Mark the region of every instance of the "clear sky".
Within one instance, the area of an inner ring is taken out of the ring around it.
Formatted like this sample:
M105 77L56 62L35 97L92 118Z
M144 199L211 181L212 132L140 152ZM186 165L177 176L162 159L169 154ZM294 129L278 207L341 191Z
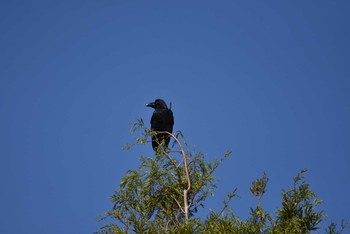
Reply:
M124 152L121 148L137 136L130 133L130 122L142 117L148 125L153 110L144 106L159 97L172 102L175 119L174 130L181 130L187 137L190 145L205 153L209 161L230 149L234 152L215 173L219 180L215 197L208 199L206 208L200 211L203 216L212 208L218 207L227 192L237 186L240 197L231 203L235 213L243 218L247 216L250 207L256 205L249 191L250 183L265 172L271 179L261 205L272 213L281 202L280 192L292 185L292 177L303 168L308 168L307 181L325 203L321 208L329 215L327 222L350 218L349 196L350 192L350 26L350 2L345 0L319 1L123 1L116 0L84 1L17 1L3 0L0 4L0 205L0 233L14 234L29 233L92 233L102 225L96 222L96 217L112 207L109 198L128 169L137 167L139 154L152 156L153 152L150 145Z

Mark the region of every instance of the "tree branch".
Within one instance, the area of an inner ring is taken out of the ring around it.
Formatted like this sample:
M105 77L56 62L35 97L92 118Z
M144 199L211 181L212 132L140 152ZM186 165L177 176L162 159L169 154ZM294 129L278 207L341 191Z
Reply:
M185 189L183 190L184 194L184 210L186 221L186 223L189 219L189 212L188 199L187 201L188 194L191 188L191 182L189 174L187 161L188 159L183 147L181 143L177 137L173 134L169 132L165 131L154 131L157 133L163 133L167 134L171 137L176 141L180 148L180 152L182 155L184 163L184 168L187 180L187 189Z

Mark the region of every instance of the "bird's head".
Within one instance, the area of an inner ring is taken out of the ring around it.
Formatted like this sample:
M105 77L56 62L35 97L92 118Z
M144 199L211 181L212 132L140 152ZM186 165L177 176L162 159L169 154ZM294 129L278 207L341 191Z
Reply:
M155 109L168 109L167 105L164 100L160 99L156 99L155 101L150 103L146 104L146 106L151 107Z

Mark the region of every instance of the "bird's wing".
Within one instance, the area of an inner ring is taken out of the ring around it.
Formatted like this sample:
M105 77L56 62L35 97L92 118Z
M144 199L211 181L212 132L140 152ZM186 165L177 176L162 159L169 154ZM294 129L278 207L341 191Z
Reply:
M171 109L168 109L167 111L167 115L165 119L166 121L166 128L168 132L172 133L174 122L174 118L173 113Z

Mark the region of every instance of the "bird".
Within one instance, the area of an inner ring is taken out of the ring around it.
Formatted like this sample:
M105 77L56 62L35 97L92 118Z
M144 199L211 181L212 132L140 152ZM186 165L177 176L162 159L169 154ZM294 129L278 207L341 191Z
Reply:
M167 105L165 101L161 99L157 99L153 102L151 102L145 105L148 107L150 107L155 109L152 116L150 121L151 125L151 130L157 132L161 131L165 131L171 133L172 133L173 129L174 122L174 118L172 110ZM170 135L166 133L156 133L156 134L152 136L152 147L156 152L158 147L163 141L165 147L168 147L168 145L170 141Z

